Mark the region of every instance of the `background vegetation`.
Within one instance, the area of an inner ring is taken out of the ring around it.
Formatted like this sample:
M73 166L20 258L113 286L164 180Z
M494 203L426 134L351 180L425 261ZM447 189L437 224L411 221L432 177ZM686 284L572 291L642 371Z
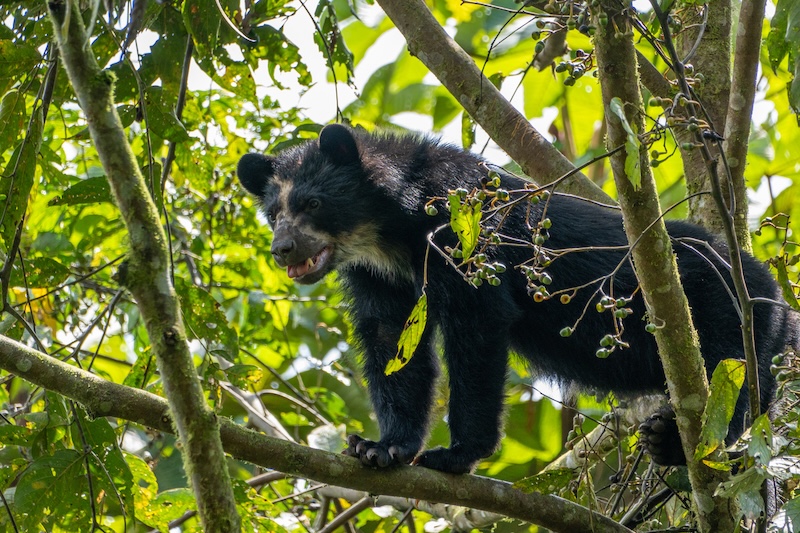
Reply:
M536 151L527 146L528 162L517 156L512 142L537 142L486 112L490 91L468 93L470 77L453 68L465 94L455 91L440 71L441 85L425 66L437 50L411 38L406 48L381 6L398 21L391 2L321 0L316 3L281 1L133 1L68 3L67 17L83 17L97 63L115 75L113 98L135 160L166 231L167 272L182 307L186 339L208 403L216 414L276 438L338 453L348 432L377 436L334 275L312 287L293 285L268 254L270 234L233 175L238 158L252 150L273 151L315 137L324 122L342 118L357 126L442 132L477 152L487 148L486 130L534 180L551 181L565 172L549 154L557 149L571 165L581 166L607 153L605 113L591 34L613 8L614 38L636 41L642 68L651 137L645 147L666 217L694 219L716 229L711 201L684 202L687 192L702 190L703 161L692 163L691 142L667 129L674 77L652 43L664 37L648 3L632 7L567 1L534 2L437 0L426 2L436 19L507 99L545 132ZM54 32L68 45L66 26L52 23L46 3L4 2L0 7L0 212L1 289L0 426L0 529L7 531L167 531L172 522L187 531L204 530L194 511L205 486L189 487L184 460L162 401L112 383L173 399L157 367L151 322L121 269L136 242L127 226L126 198L114 195L83 110L64 71ZM549 516L542 510L556 503L509 490L497 507L477 504L480 486L427 472L379 476L337 456L319 464L296 449L251 439L222 422L222 438L242 528L248 531L313 530L410 531L494 525L498 531L537 528L504 515L575 532L567 509ZM518 364L509 379L506 435L501 451L482 463L478 474L513 483L538 473L564 452L574 451L519 487L558 495L643 531L694 523L687 493L686 473L656 471L638 452L627 421L603 416L618 401L582 395L564 405ZM798 257L789 224L798 217L800 127L791 106L800 107L800 90L793 81L800 44L800 8L790 0L768 3L767 18L744 19L727 36L716 14L745 12L737 2L664 2L673 32L694 44L693 23L707 28L697 53L702 62L688 73L706 105L716 103L724 124L733 73L714 70L732 56L731 39L741 27L755 31L768 43L761 52L746 167L742 166L750 209L737 211L740 240L762 259L770 260L793 305ZM723 488L750 518L759 514L758 486L766 476L790 477L797 418L789 411L780 436L752 454L751 471ZM582 182L590 195L617 197L608 159L600 158L582 171L602 192ZM442 387L431 445L446 445L446 387ZM603 420L614 420L620 436L587 444L581 439ZM469 503L499 515L416 502L413 498ZM316 43L290 29L299 16L311 23ZM315 480L404 498L374 498ZM795 519L797 505L789 491L784 521ZM793 360L776 361L791 386ZM505 164L505 156L490 147L491 158ZM48 356L40 360L13 340Z

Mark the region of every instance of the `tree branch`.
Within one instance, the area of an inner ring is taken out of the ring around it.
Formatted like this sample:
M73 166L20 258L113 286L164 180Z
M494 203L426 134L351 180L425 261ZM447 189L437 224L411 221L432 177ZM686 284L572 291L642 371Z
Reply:
M433 501L483 510L540 525L556 532L586 531L619 533L631 531L603 515L558 497L536 493L527 494L515 489L508 483L472 475L450 475L427 469L404 466L389 470L366 468L358 460L344 455L316 450L284 440L272 438L240 426L226 418L220 418L221 435L227 452L239 459L296 476L376 494ZM0 335L0 367L30 382L79 402L94 416L107 416L125 419L162 431L172 433L168 405L165 400L148 392L114 383L45 355L6 337Z
M691 459L700 439L701 418L708 396L708 384L698 341L666 228L662 220L656 185L650 170L646 143L641 143L638 150L641 182L637 188L632 182L626 168L626 153L616 153L610 159L619 196L625 229L629 242L638 244L632 248L632 255L650 319L666 325L656 330L655 335L680 433L693 490L692 495L697 511L700 531L733 531L736 526L729 509L730 501L714 495L714 489L727 475ZM614 27L625 24L624 17L613 0L602 0L601 5L608 15L608 25L597 22L595 48L608 127L608 141L610 146L624 145L629 139L621 118L612 111L611 102L615 98L622 102L625 119L635 133L645 132L635 50L632 38L616 38Z
M538 185L546 185L573 170L574 166L549 142L537 131L519 111L514 108L481 72L473 60L445 31L422 0L377 0L379 4L406 39L410 52L422 61L473 118L508 155L519 164L525 173ZM582 174L575 174L558 187L561 192L567 192L605 203L613 202L599 187Z
M78 3L72 0L60 0L47 3L64 65L88 124L89 130L129 234L131 251L127 261L120 269L120 281L133 295L144 319L153 350L156 355L184 453L183 457L187 474L191 479L204 531L212 533L238 532L241 528L220 437L216 416L207 406L189 350L178 301L169 278L166 238L156 209L124 132L113 101L113 75L99 67L89 45ZM118 400L109 398L108 403L115 404Z
M747 208L748 202L744 178L753 108L756 91L756 81L761 47L762 25L765 14L765 0L743 0L741 5L735 45L731 85L724 136L725 140L723 146L730 169L730 176L733 184L736 207L734 214L734 222L739 243L749 250L750 242L747 220Z

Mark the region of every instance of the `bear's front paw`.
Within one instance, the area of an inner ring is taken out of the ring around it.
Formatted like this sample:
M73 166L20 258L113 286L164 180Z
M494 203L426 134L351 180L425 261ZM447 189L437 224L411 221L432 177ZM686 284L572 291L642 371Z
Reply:
M413 462L414 465L455 474L463 474L472 472L480 459L473 454L468 454L457 448L445 448L439 447L434 449L426 451L419 455Z
M359 458L364 465L383 468L395 464L407 464L413 460L418 450L406 445L389 443L382 441L377 442L364 439L358 435L350 434L347 439L347 447L342 453L352 457Z

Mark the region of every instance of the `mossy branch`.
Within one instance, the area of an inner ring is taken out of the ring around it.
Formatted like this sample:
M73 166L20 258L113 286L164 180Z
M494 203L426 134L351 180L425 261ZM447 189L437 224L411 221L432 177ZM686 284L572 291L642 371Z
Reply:
M240 525L215 415L206 404L201 386L190 354L178 301L170 280L166 239L159 217L122 126L113 101L113 75L99 67L89 45L78 2L70 0L48 2L48 7L65 68L87 121L88 127L130 237L130 252L119 280L133 295L143 317L159 366L176 427L183 446L185 466L197 499L198 509L205 532L227 533L239 531Z
M680 433L684 451L687 458L693 498L698 515L699 531L735 531L736 520L731 516L731 502L714 495L714 488L728 476L691 460L700 437L702 413L708 398L708 385L699 343L679 276L670 240L663 222L655 182L650 171L646 143L640 143L638 164L641 175L640 185L636 187L626 172L626 153L617 153L610 158L622 210L625 229L629 242L639 242L631 251L650 319L665 325L656 331L656 339ZM610 0L603 0L602 5L608 16L608 25L597 22L595 48L608 127L608 142L611 147L625 144L629 136L622 122L611 109L612 98L621 101L626 119L634 131L641 133L645 131L644 115L633 38L615 36L614 27L624 23L616 4Z
M378 0L378 3L406 39L411 54L417 57L440 81L472 117L509 156L520 165L524 172L539 185L545 185L574 170L574 166L546 139L527 120L499 91L482 73L473 60L445 31L422 0ZM599 187L582 174L576 174L559 186L559 191L567 192L605 203L614 203Z
M370 493L432 501L488 511L539 525L556 532L592 531L596 533L630 533L629 529L601 514L556 496L533 493L527 494L515 489L508 483L472 475L453 475L422 468L404 466L389 470L367 468L356 459L347 456L313 449L287 441L270 437L245 428L225 418L220 418L221 434L226 451L236 458L296 476ZM168 416L169 408L165 400L148 392L117 384L43 354L7 337L0 336L0 367L34 384L79 402L94 416L109 416L127 420L166 432L174 432Z

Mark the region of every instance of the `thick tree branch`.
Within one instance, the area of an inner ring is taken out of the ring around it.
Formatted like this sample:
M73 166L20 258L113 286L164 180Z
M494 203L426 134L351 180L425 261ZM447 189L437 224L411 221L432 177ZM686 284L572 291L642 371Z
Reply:
M574 166L519 113L481 72L473 60L445 31L422 0L377 0L380 5L406 39L410 52L422 61L473 118L508 155L519 164L525 173L539 185L545 185L574 170ZM613 202L601 189L582 174L576 174L559 186L559 190L607 203Z
M483 510L541 525L555 532L569 533L579 531L630 533L629 529L600 514L556 496L533 493L527 494L515 489L508 483L471 475L452 475L422 468L404 467L389 470L365 468L357 459L338 454L316 450L287 441L269 437L245 428L225 418L220 418L221 435L227 452L239 459L296 476L376 494L415 499L421 499ZM0 336L0 367L30 382L79 402L93 415L120 418L167 432L174 432L169 417L169 407L165 400L148 392L114 383L45 355L6 337Z
M89 45L78 3L72 0L62 0L47 3L65 68L86 118L89 129L129 234L131 251L127 261L120 271L120 281L134 296L144 320L156 356L181 442L187 474L191 479L204 529L208 532L230 533L240 531L240 520L237 513L216 417L206 403L189 350L180 309L168 272L169 266L165 235L156 209L124 132L113 101L113 75L99 67Z
M625 229L629 242L639 242L631 251L651 322L664 325L655 334L681 436L684 452L688 460L689 473L700 531L734 531L735 524L726 499L714 495L714 488L728 476L691 459L700 438L701 418L708 396L708 385L696 331L693 326L688 305L679 276L669 237L662 219L656 186L648 162L647 147L643 142L639 148L639 168L642 183L636 187L626 169L626 153L617 153L610 158L622 210ZM623 17L613 0L604 0L600 3L608 14L608 26L597 21L595 48L608 127L608 140L610 147L624 145L628 140L628 134L620 118L611 110L611 99L618 99L623 106L625 119L633 130L640 133L645 131L633 40L615 37L614 17Z
M734 220L739 243L749 250L750 244L747 221L747 200L744 176L747 156L749 136L756 90L757 75L761 46L762 26L765 13L766 0L743 0L741 5L732 71L732 76L724 138L724 149L729 167L736 205Z

